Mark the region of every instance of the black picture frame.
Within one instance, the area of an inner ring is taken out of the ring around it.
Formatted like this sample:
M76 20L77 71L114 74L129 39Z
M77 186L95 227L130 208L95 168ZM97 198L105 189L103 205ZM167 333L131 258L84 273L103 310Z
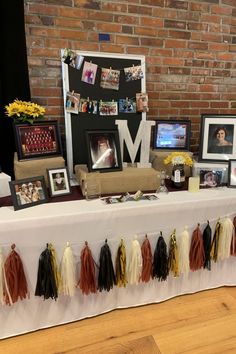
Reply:
M37 176L35 177L29 177L29 178L12 181L9 182L10 189L11 195L13 202L14 210L18 210L38 205L44 203L48 202L48 196L44 176Z
M236 188L236 159L230 159L228 163L228 187L231 188Z
M236 159L236 115L208 114L202 114L201 117L200 143L199 148L199 161L216 162L226 162L231 159Z
M122 164L120 148L119 133L117 129L113 129L109 130L86 130L86 139L88 155L88 168L89 172L99 171L104 172L118 171L122 170Z
M67 167L58 167L60 168L55 168L47 169L48 182L50 195L51 197L55 197L69 194L71 193L71 189L69 179L69 175Z
M62 151L61 138L60 134L58 121L39 121L32 124L26 124L22 123L14 124L14 129L16 145L18 160L31 159L62 155Z
M189 151L190 144L191 124L191 120L160 120L158 119L155 125L153 137L153 149L158 150Z

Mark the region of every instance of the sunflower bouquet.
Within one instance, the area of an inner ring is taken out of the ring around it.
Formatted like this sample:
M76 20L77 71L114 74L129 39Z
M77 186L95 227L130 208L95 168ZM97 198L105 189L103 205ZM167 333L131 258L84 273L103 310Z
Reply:
M171 154L167 156L164 160L164 164L166 164L166 165L171 163L173 165L186 165L191 167L193 165L193 161L192 159L187 153L183 152L172 152Z
M11 103L9 105L5 106L7 116L13 118L14 122L19 123L28 123L32 124L33 123L35 119L43 119L45 111L45 109L41 106L35 103L23 101L16 99Z

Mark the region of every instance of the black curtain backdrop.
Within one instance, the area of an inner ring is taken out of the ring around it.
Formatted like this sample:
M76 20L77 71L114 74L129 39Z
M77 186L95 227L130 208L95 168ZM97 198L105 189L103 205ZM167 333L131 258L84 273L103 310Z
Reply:
M1 52L2 62L0 72L0 164L2 168L2 171L14 178L13 160L15 148L12 119L5 115L5 105L9 104L16 98L28 101L30 100L30 91L27 59L24 20L24 0L9 0L7 1L0 1L0 17L1 39Z

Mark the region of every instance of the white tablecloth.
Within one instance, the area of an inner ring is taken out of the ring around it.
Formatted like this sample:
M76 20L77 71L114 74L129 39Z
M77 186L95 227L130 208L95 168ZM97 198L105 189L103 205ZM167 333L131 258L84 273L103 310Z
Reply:
M1 306L0 317L0 338L11 336L100 314L116 308L128 307L162 301L181 294L191 293L225 285L236 285L236 258L232 257L212 265L212 271L202 270L194 272L174 278L171 274L166 282L160 282L153 280L146 284L129 285L125 288L115 288L109 292L103 292L86 296L77 288L75 297L71 298L60 296L57 301L47 300L34 296L38 266L38 261L40 254L45 248L47 242L52 243L57 250L58 260L61 259L66 242L69 241L73 250L78 264L76 269L80 269L80 252L87 240L97 263L100 250L106 237L111 249L114 261L121 236L125 241L128 261L131 242L136 235L141 244L146 233L154 250L158 236L161 230L167 242L172 231L176 228L177 238L188 224L190 235L199 222L203 230L208 219L213 230L219 217L229 216L232 220L236 213L236 189L221 189L201 190L197 194L186 191L159 195L158 201L147 201L129 202L110 205L103 204L100 200L88 201L84 200L59 203L42 204L31 208L14 211L12 207L0 207L0 245L5 256L9 251L12 243L16 244L16 248L22 259L31 295L29 299L19 301L12 306Z

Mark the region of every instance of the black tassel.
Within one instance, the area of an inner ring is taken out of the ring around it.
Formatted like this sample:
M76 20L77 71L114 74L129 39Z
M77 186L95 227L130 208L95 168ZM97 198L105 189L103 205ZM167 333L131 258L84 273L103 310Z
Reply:
M48 244L47 247L41 254L39 259L38 270L37 281L35 293L35 296L43 296L45 301L45 299L47 299L51 298L56 300L58 296L57 286L56 285L55 276L52 265L51 256L51 252L48 247Z
M168 261L167 246L161 232L157 242L156 247L154 252L153 269L153 278L157 278L160 281L165 281L167 278L169 272L168 267Z
M98 287L99 291L106 290L106 291L110 291L113 287L113 285L117 283L116 282L115 274L112 261L111 252L109 247L107 243L107 238L104 245L101 248L99 261L100 263L99 267L98 282Z
M209 221L207 221L207 225L204 230L203 233L203 242L205 257L204 268L206 268L209 270L211 270L211 254L210 256L211 249L212 231L210 225L209 226Z

